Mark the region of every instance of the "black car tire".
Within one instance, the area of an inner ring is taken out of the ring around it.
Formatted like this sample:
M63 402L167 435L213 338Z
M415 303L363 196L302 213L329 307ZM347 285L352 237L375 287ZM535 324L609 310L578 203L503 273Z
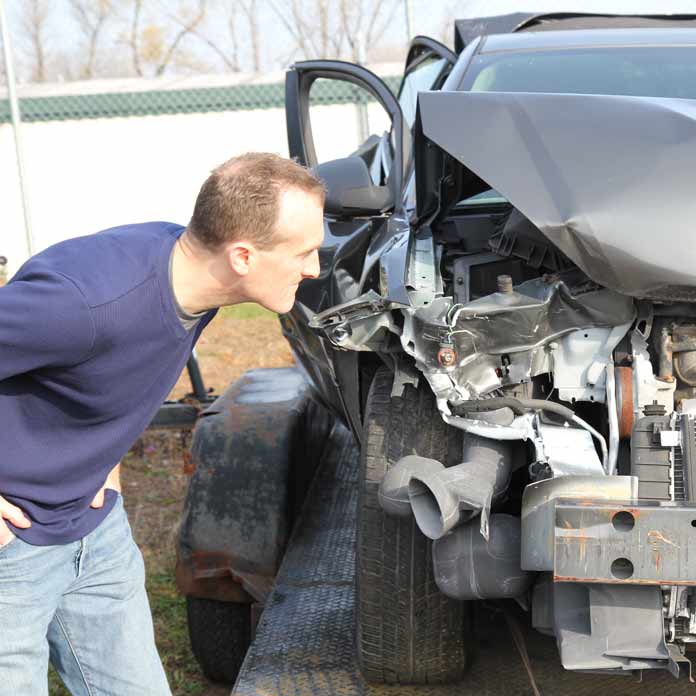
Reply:
M189 635L192 651L204 674L212 681L227 684L233 684L240 669L251 640L251 605L186 596Z
M357 652L361 670L368 681L382 683L418 684L444 683L461 679L468 665L470 632L469 604L450 599L440 592L433 577L431 548L432 542L421 533L412 517L403 518L386 515L378 503L378 487L387 469L408 453L438 459L449 466L461 462L462 432L444 424L437 410L434 398L427 385L422 384L418 390L407 384L402 397L391 397L392 373L382 368L376 374L368 394L364 426L358 511L357 566Z

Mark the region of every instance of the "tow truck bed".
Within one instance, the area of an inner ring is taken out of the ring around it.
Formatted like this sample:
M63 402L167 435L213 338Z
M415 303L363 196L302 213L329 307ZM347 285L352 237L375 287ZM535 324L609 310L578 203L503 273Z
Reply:
M466 680L460 684L444 686L374 686L363 681L356 663L354 647L354 576L357 494L359 455L350 435L342 429L333 438L334 443L316 475L282 563L273 592L262 615L253 641L232 692L232 696L303 696L307 695L432 696L526 696L534 693L526 670L502 612L494 607L481 609L477 617L477 654ZM514 616L520 625L536 682L542 696L593 696L610 693L614 696L677 696L696 693L696 686L685 680L677 681L663 671L644 672L642 684L633 677L567 673L561 666L554 640L531 629L523 613L508 605L506 612Z

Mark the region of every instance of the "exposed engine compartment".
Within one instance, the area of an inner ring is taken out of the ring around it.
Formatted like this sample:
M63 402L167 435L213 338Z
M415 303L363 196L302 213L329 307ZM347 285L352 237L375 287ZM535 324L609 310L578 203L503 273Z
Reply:
M694 139L696 111L682 100L552 94L433 92L420 94L416 138L416 208L409 217L402 208L364 234L359 273L349 273L350 256L335 232L332 274L338 289L333 304L316 312L308 324L337 352L371 352L394 371L393 396L400 396L407 385L427 380L442 420L466 433L460 464L446 468L442 463L409 455L394 463L381 482L380 501L387 514L413 516L423 534L432 540L434 577L441 592L460 600L511 598L530 610L533 626L555 637L566 669L626 672L647 669L690 670L685 645L696 640L696 558L688 556L696 524L696 482L693 423L696 413L696 259L693 245L684 244L691 198L682 189L693 164L672 148ZM659 185L637 174L632 158L638 151L642 162L665 162ZM680 135L668 143L657 134L656 117ZM352 387L338 375L338 359L330 369L345 395ZM315 362L325 355L320 344L313 355Z
M434 539L433 558L437 583L444 593L462 600L529 596L534 627L557 638L563 664L568 669L636 670L667 667L676 677L686 660L685 645L696 639L696 565L691 568L686 551L695 522L693 507L673 516L680 504L696 503L696 392L696 309L689 305L640 301L597 285L547 242L515 210L486 241L487 249L463 250L451 231L457 227L450 220L438 245L438 229L433 229L434 256L441 259L443 293L414 312L406 311L400 342L431 386L445 421L468 432L468 446L480 449L476 457L464 451L462 464L449 469L408 456L385 476L381 489L383 508L397 514L413 514L423 533Z
M391 344L397 394L404 384L423 378L429 383L444 421L467 432L461 464L447 469L439 462L408 456L396 463L381 483L380 502L389 515L414 516L422 532L433 540L433 565L437 584L443 593L460 600L514 598L530 610L534 627L557 638L562 662L567 669L627 671L667 668L677 677L683 664L691 670L684 646L696 640L696 569L687 552L696 517L696 444L694 438L696 382L696 306L638 299L598 285L551 245L529 221L511 208L484 216L465 207L442 221L419 229L410 251L410 307L383 301L388 289L378 286L351 302L317 315L313 321L338 349L382 351ZM392 338L397 337L402 353L394 353Z

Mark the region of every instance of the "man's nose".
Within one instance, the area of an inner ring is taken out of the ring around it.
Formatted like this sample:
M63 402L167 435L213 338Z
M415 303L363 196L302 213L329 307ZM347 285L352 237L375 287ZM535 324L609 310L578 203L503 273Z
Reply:
M319 276L320 270L319 256L318 251L315 251L310 257L303 271L303 276L306 278L316 278Z

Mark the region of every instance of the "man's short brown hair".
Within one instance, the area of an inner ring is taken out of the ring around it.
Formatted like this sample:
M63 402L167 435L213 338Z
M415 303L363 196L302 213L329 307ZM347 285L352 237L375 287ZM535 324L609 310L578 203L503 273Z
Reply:
M216 250L226 243L242 237L264 249L274 245L273 233L279 215L280 197L283 192L290 189L300 190L316 196L320 204L324 203L325 190L322 182L307 169L296 162L270 153L259 153L251 152L232 158L213 170L202 186L196 201L189 227L191 234L209 250Z

